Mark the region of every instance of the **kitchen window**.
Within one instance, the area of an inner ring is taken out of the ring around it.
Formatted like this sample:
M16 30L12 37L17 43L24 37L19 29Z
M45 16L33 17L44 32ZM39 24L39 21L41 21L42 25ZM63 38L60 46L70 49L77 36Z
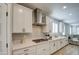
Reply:
M73 26L72 29L74 35L77 34L77 27L75 26Z
M52 32L54 33L58 33L58 23L54 22L52 24Z
M65 24L63 24L63 35L65 35L65 31L66 27L65 29Z
M62 28L63 24L62 22L59 22L59 32L62 33L63 32L63 28L62 30L63 26Z
M70 36L72 32L72 27L70 25Z
M79 27L77 27L77 34L79 34Z

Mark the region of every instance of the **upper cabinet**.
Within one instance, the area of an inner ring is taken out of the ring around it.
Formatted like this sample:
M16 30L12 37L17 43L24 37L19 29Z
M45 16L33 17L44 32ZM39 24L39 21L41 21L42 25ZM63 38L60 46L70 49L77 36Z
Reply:
M13 4L13 33L32 33L32 9L27 8L27 7L22 6L18 4Z

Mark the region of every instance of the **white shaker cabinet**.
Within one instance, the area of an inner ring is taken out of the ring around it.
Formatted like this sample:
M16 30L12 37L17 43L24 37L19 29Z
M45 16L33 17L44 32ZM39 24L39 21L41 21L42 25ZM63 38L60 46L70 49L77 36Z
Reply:
M25 10L25 22L24 20L25 23L25 27L26 31L24 32L32 33L32 10L28 8L23 9Z
M49 49L49 42L45 42L39 45L37 45L37 55L48 55L50 50Z
M18 4L13 4L13 33L31 33L32 31L32 10L26 7L22 6Z
M50 52L49 50L50 54L51 54L55 52L56 44L56 42L54 41L49 42L50 46L49 45L50 48Z
M68 40L66 39L65 38L63 44L64 46L68 44Z
M68 40L66 39L60 39L53 41L49 42L50 44L50 54L51 54L62 48L68 44Z
M60 39L56 41L55 44L56 48L55 49L56 51L60 49L61 48L60 41L62 39Z
M13 51L13 55L36 55L36 46L30 46L32 47L28 47L21 49Z

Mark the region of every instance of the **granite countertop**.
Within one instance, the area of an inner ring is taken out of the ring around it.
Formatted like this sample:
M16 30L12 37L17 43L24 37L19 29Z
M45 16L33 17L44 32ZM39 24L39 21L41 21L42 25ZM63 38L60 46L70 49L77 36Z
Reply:
M25 43L13 44L13 50L21 49L24 48L36 45L36 43L30 41L29 43L29 41Z
M46 41L38 43L36 43L32 41L27 41L26 43L14 44L13 45L13 50L21 49L24 48L33 46L44 43L44 42L53 41L65 38L63 37L58 37L60 38L55 38L51 40Z
M57 37L52 37L52 40L64 39L66 39L66 37L59 37L55 38Z

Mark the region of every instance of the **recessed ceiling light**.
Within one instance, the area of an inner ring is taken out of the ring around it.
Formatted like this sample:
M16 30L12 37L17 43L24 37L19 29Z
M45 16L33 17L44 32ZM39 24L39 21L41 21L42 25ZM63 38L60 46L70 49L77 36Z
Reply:
M66 9L67 7L68 6L63 6L63 9Z
M70 13L69 15L71 16L73 14Z

